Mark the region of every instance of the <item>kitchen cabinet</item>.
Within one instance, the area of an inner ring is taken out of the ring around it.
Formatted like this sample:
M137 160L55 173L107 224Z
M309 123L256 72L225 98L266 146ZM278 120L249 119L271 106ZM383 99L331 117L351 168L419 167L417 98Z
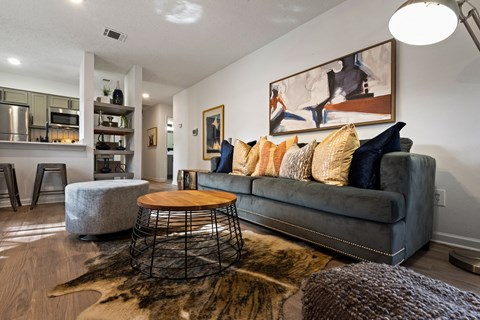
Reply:
M10 103L15 104L28 105L29 103L29 95L27 91L13 89L7 88L0 88L0 102L3 103Z
M30 114L32 121L31 125L36 126L44 126L47 121L47 95L32 92L31 94Z
M71 99L70 106L71 106L70 108L74 110L79 110L80 108L80 104L79 99Z
M79 100L75 98L66 97L50 95L48 97L48 106L51 107L63 108L68 109L79 110Z
M95 180L122 178L132 179L134 175L132 172L128 172L128 168L129 168L134 156L134 151L129 149L130 143L133 138L134 133L134 129L129 127L112 127L99 125L95 121L94 133L98 135L103 133L106 142L108 141L108 137L114 137L114 140L118 142L118 137L122 140L122 144L127 150L94 150L94 163L95 171L94 176ZM104 120L109 116L119 117L124 115L131 121L131 116L134 111L133 107L111 104L98 102L94 102L94 113L97 114L101 113ZM99 171L102 165L102 161L106 158L108 158L110 162L121 164L120 168L115 166L114 167L110 166L112 171L108 173L102 173ZM120 172L125 168L125 172Z

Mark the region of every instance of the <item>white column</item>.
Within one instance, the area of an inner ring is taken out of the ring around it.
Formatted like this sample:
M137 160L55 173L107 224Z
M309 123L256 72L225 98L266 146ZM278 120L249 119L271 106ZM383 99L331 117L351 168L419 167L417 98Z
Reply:
M141 66L134 65L125 77L124 85L125 89L125 105L134 107L135 109L132 119L132 127L135 131L130 143L130 150L134 150L134 156L127 170L134 173L134 179L142 179L142 135L143 131L142 124L142 85L143 77L142 73L143 71Z
M80 104L80 121L79 136L80 142L87 145L86 151L89 170L87 174L93 181L94 161L94 155L93 153L95 148L93 123L94 115L93 109L94 95L94 54L89 52L84 52L80 68L79 94Z

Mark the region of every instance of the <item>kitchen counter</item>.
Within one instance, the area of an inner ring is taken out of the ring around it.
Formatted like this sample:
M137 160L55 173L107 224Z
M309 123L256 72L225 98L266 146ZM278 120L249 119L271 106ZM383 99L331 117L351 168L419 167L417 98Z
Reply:
M88 145L81 143L52 143L13 141L0 141L0 163L13 163L15 166L20 196L23 205L30 205L36 173L37 164L42 163L65 163L67 168L67 179L68 183L88 181L92 181L94 176L94 145ZM47 172L44 177L42 188L44 190L56 190L61 184L61 178L59 174L54 172ZM63 195L49 194L45 194L40 196L38 203L61 202L65 199ZM8 207L9 203L8 199L2 199L0 202L0 207ZM1 193L6 190L0 190Z
M36 142L14 141L0 141L0 149L22 149L49 150L70 149L70 148L77 149L86 149L87 145L80 143L48 143Z

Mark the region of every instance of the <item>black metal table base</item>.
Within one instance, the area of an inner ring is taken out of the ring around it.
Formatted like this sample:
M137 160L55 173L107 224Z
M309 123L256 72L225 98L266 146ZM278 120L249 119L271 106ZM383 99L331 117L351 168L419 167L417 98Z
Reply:
M174 280L199 278L219 273L240 260L243 241L236 206L234 204L227 207L201 211L170 211L152 210L139 207L136 224L132 233L132 239L130 247L131 263L132 267L151 277Z

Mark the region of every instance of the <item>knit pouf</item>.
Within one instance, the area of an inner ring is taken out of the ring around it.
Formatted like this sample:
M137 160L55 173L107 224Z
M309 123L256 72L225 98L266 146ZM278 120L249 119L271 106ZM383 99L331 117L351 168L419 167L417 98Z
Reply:
M304 320L325 319L480 319L480 296L470 292L462 291L443 282L429 278L403 267L372 263L359 263L344 266L312 274L306 281L304 292L302 313Z
M140 180L103 180L74 183L67 185L65 189L65 210L66 228L68 232L80 235L100 235L118 232L133 228L136 220L138 209L137 202L137 198L147 193L149 189L149 185L148 181Z

